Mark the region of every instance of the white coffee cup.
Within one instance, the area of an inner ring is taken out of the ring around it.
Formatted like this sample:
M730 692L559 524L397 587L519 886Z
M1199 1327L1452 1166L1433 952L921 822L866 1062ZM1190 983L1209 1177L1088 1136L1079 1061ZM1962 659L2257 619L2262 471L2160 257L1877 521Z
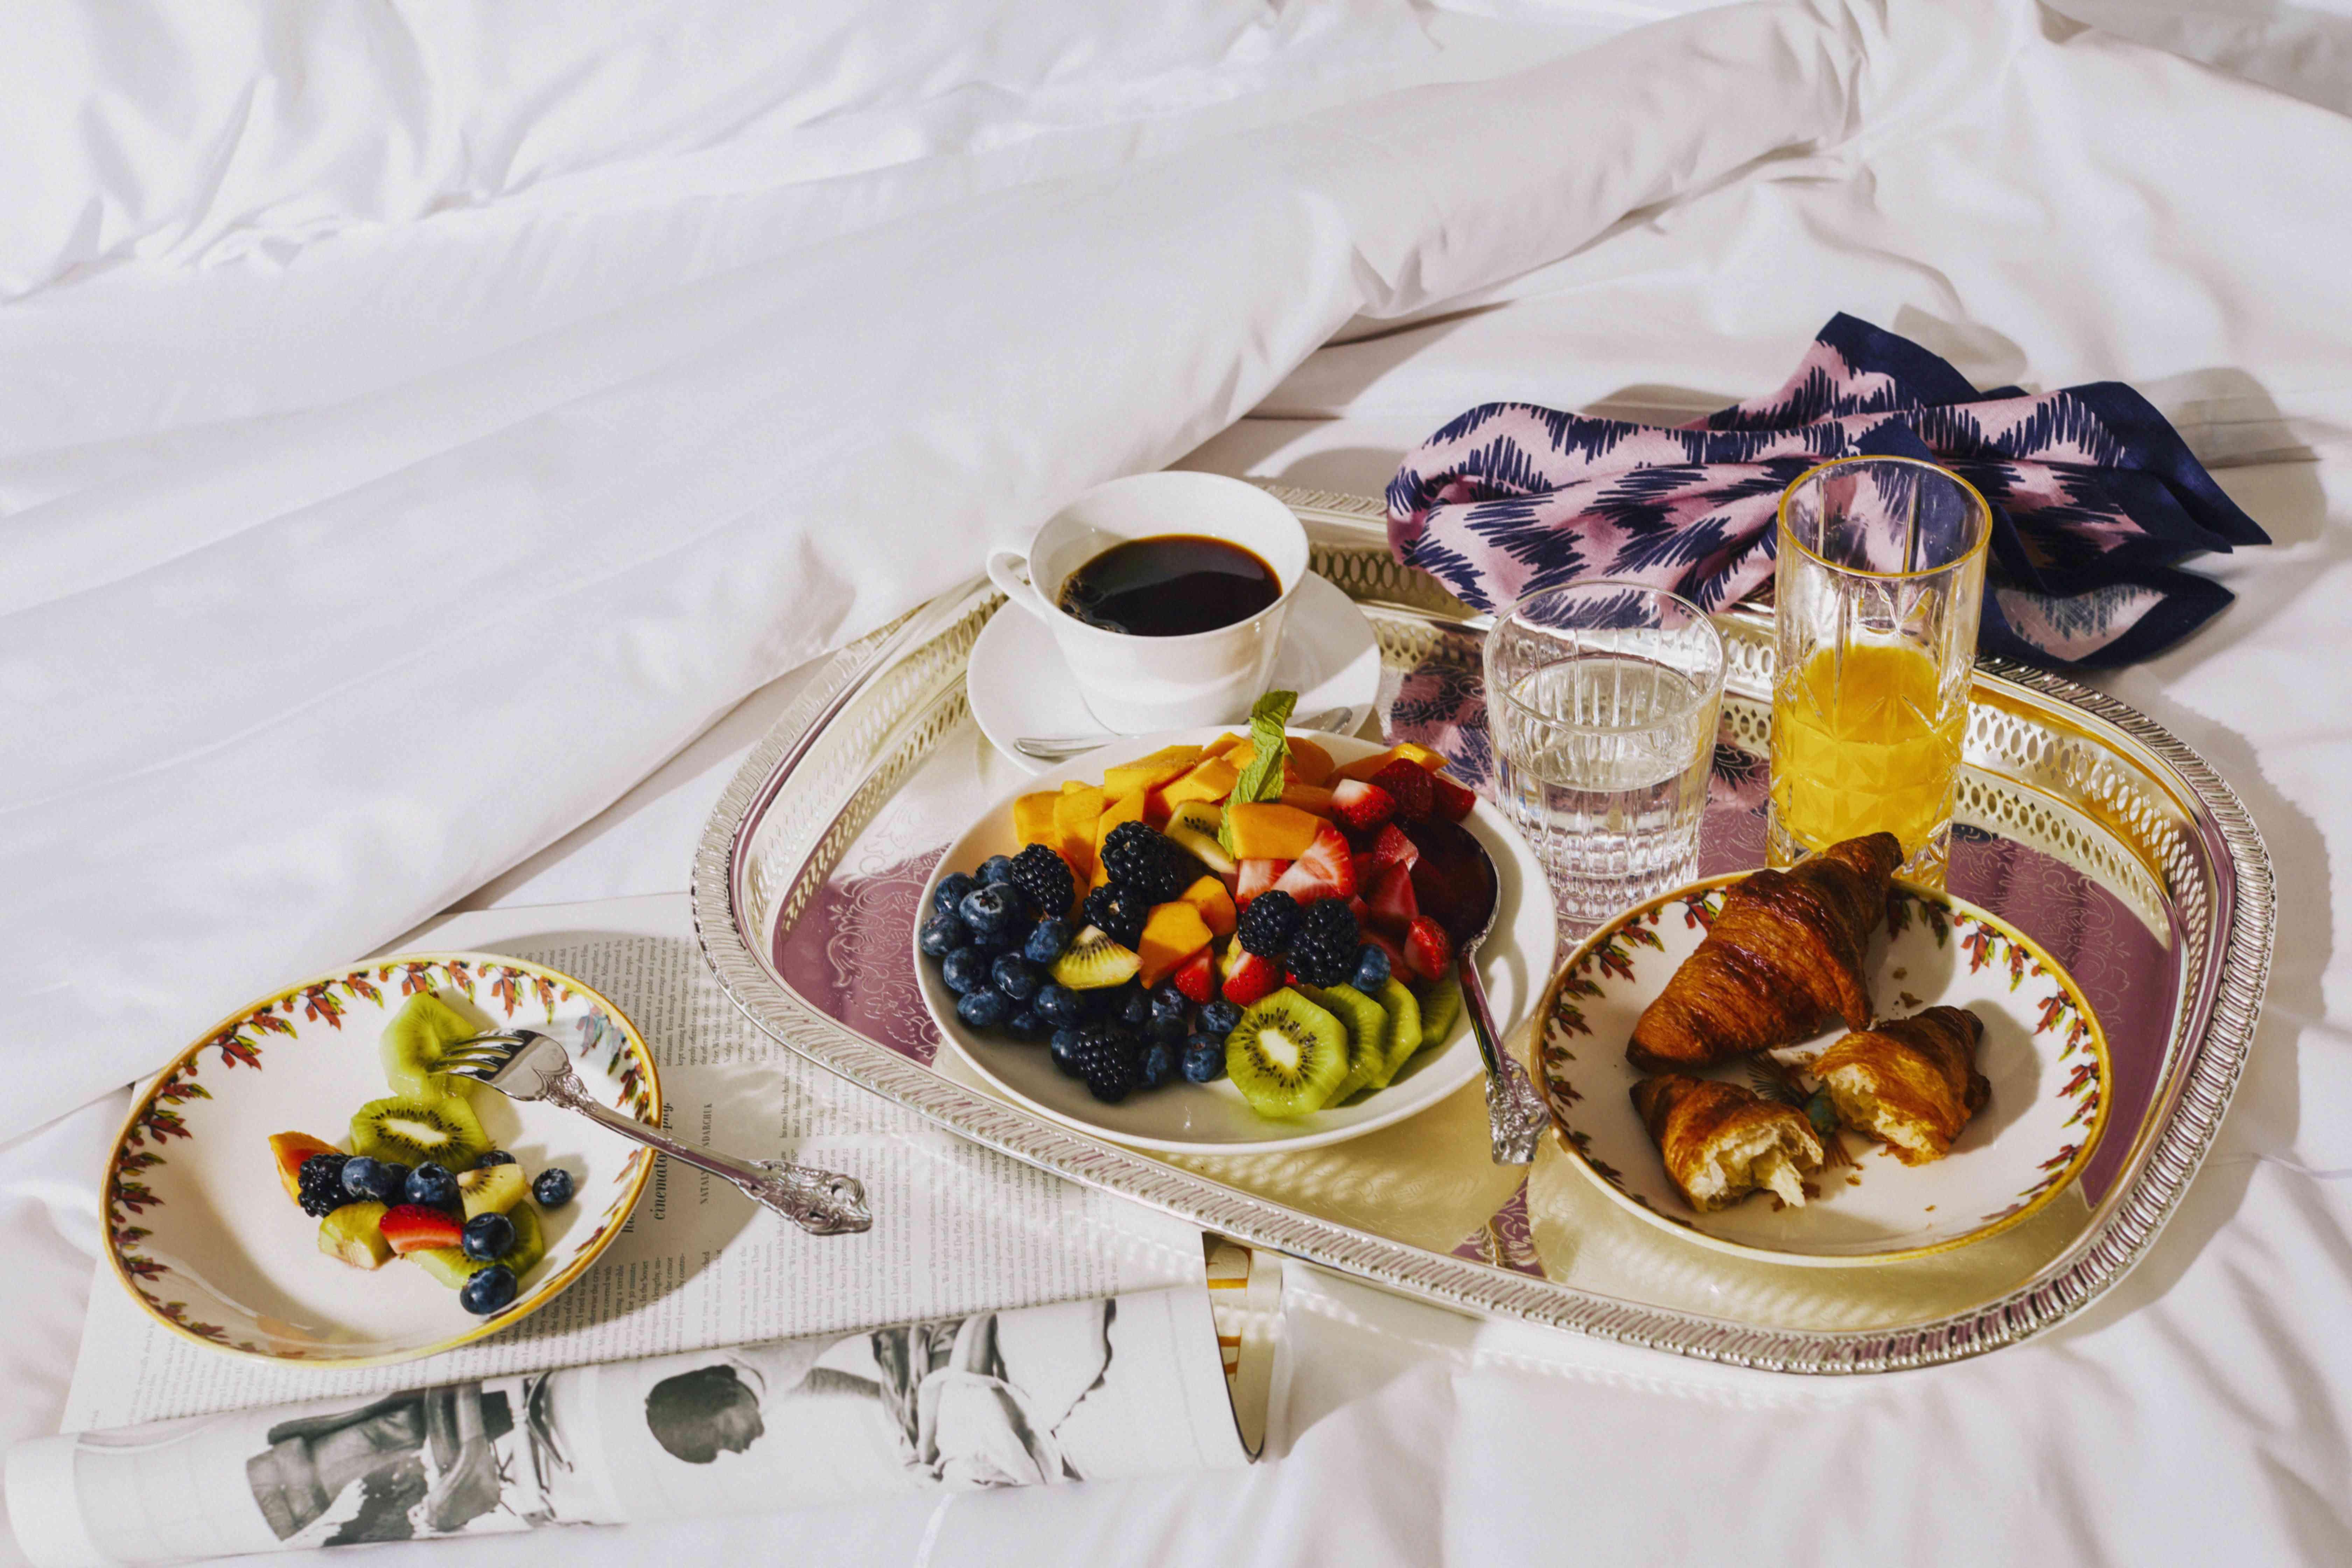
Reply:
M1008 549L992 551L986 566L991 579L1012 601L1050 628L1093 716L1112 731L1130 733L1244 721L1270 678L1293 596L1308 570L1309 546L1303 526L1286 506L1259 488L1218 475L1167 470L1113 480L1087 491L1044 523L1024 552ZM1062 591L1071 574L1106 551L1130 541L1171 534L1199 535L1231 542L1254 552L1274 571L1280 593L1275 602L1245 620L1215 630L1174 637L1134 636L1092 626L1058 607Z

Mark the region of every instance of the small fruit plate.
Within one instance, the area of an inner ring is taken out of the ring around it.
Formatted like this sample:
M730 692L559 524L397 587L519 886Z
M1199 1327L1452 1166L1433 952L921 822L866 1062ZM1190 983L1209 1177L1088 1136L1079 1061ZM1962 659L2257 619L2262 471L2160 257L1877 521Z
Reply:
M1058 1069L1046 1045L968 1028L956 1016L957 995L944 982L940 963L920 952L919 929L912 963L925 1005L939 1030L965 1065L1005 1098L1056 1121L1137 1148L1187 1154L1273 1153L1333 1143L1382 1128L1433 1106L1481 1072L1476 1045L1459 1009L1444 1039L1425 1042L1384 1088L1359 1092L1343 1103L1286 1120L1268 1119L1253 1110L1228 1077L1202 1084L1177 1079L1108 1104L1097 1100L1084 1083ZM1497 866L1501 894L1492 931L1479 951L1479 963L1495 1017L1507 1030L1526 1013L1554 950L1554 911L1545 879L1530 848L1490 803L1479 798L1463 823L1486 847ZM997 802L948 847L923 889L918 909L930 910L938 885L952 873L972 874L989 857L1018 853L1024 844L1015 826L1014 801L1019 795L1058 790L1065 781L1096 784L1108 766L1171 746L1209 744L1225 731L1201 728L1127 738L1066 763ZM1324 732L1293 731L1322 747L1339 769L1389 749L1367 741Z
M1670 893L1622 914L1582 943L1556 974L1538 1009L1538 1082L1572 1162L1623 1207L1663 1229L1718 1250L1801 1266L1885 1264L1949 1251L2012 1228L2054 1200L2086 1166L2104 1130L2111 1096L2110 1059L2098 1020L2072 977L2042 948L1991 912L1956 898L1897 884L1889 894L1887 924L1876 940L1870 994L1885 1016L1904 1017L1937 1005L1969 1008L1984 1025L1975 1063L1991 1093L1941 1160L1907 1167L1866 1135L1842 1128L1823 1139L1829 1163L1806 1184L1808 1202L1790 1207L1767 1191L1708 1214L1696 1211L1675 1187L1628 1091L1643 1077L1622 1055L1636 1019L1705 937L1734 878L1727 875ZM1847 1031L1841 1026L1799 1045L1706 1071L1801 1109L1817 1087L1806 1065Z
M406 1258L358 1268L321 1252L321 1220L306 1214L283 1186L271 1137L299 1131L348 1150L353 1112L390 1093L379 1038L410 998L429 992L482 1031L515 1026L541 1029L567 1046L583 1083L604 1103L646 1122L658 1122L662 1101L655 1061L635 1027L610 1001L572 977L520 959L460 952L394 955L311 977L243 1009L207 1030L139 1095L111 1152L106 1179L108 1255L125 1289L166 1328L224 1351L300 1364L345 1367L411 1361L497 1332L548 1303L586 1269L622 1226L651 1172L652 1155L549 1103L518 1103L482 1087L470 1102L485 1138L534 1176L559 1168L572 1178L573 1199L539 1212L545 1255L523 1272L513 1301L488 1316L470 1316L454 1290Z

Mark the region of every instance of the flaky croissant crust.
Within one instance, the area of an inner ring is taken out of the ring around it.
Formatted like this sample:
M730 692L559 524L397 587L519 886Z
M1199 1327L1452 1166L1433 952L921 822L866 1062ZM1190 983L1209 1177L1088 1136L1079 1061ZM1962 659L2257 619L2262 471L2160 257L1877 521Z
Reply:
M1640 1082L1629 1090L1634 1106L1660 1152L1667 1174L1695 1208L1714 1209L1746 1194L1745 1185L1710 1201L1696 1193L1701 1175L1727 1146L1739 1142L1749 1133L1767 1129L1800 1171L1809 1175L1821 1170L1825 1156L1817 1134L1801 1110L1764 1099L1742 1086L1669 1072Z
M1961 1007L1937 1006L1910 1017L1880 1023L1875 1028L1848 1035L1814 1059L1808 1070L1827 1082L1843 1068L1859 1075L1876 1104L1870 1122L1858 1128L1883 1136L1888 1120L1898 1120L1926 1134L1927 1149L1915 1149L1888 1137L1889 1147L1905 1163L1919 1163L1941 1157L1990 1096L1990 1083L1975 1068L1975 1053L1982 1035L1982 1021L1972 1012ZM1843 1085L1832 1082L1832 1091L1844 1113Z

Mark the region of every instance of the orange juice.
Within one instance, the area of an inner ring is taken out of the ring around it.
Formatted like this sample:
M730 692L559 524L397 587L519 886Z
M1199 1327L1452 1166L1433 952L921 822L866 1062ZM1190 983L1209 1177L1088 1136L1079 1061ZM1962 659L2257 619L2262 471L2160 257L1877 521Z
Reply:
M1771 730L1771 800L1780 826L1809 850L1880 830L1895 833L1909 856L1916 856L1949 824L1966 717L1965 686L1948 705L1939 700L1937 666L1925 652L1905 644L1858 644L1817 649L1793 676L1785 675L1776 683Z

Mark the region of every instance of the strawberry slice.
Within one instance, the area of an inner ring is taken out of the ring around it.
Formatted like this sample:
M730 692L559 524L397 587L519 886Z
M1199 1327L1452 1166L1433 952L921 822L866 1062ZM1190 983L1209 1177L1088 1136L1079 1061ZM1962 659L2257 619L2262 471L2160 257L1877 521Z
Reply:
M1419 849L1399 826L1392 823L1382 827L1364 857L1374 875L1392 865L1412 866L1418 860ZM1360 874L1360 880L1368 884L1371 877Z
M1223 999L1238 1006L1248 1007L1284 986L1285 978L1281 969L1273 960L1248 952L1235 943L1232 951L1235 960L1227 965L1223 984Z
M1381 872L1366 895L1368 913L1359 923L1384 932L1402 942L1420 915L1407 865L1395 865Z
M1410 762L1399 761L1389 763L1373 775L1369 783L1391 796L1397 816L1405 821L1423 821L1431 816L1433 798L1433 775Z
M1353 858L1347 841L1338 828L1327 823L1320 827L1307 850L1276 881L1275 888L1289 894L1302 905L1326 899L1346 899L1355 894L1358 887Z
M1415 917L1408 928L1403 945L1406 966L1413 973L1425 981L1435 981L1444 974L1451 964L1453 954L1450 942L1443 929L1428 917Z
M1189 1000L1196 1004L1204 1005L1216 999L1218 990L1213 952L1210 948L1205 948L1176 971L1171 978L1175 987Z
M1244 907L1259 894L1276 886L1278 880L1290 868L1290 862L1275 858L1240 859L1235 882L1232 891L1237 909Z
M419 1205L402 1205L390 1208L379 1221L379 1231L396 1254L404 1255L420 1250L459 1247L462 1230L457 1218L440 1207Z
M1367 833L1389 820L1397 811L1396 800L1387 791L1365 781L1345 780L1332 788L1332 804L1335 814L1349 829Z
M1469 815L1476 801L1476 795L1465 786L1441 773L1427 774L1433 794L1433 811L1435 816L1448 821L1460 822Z

